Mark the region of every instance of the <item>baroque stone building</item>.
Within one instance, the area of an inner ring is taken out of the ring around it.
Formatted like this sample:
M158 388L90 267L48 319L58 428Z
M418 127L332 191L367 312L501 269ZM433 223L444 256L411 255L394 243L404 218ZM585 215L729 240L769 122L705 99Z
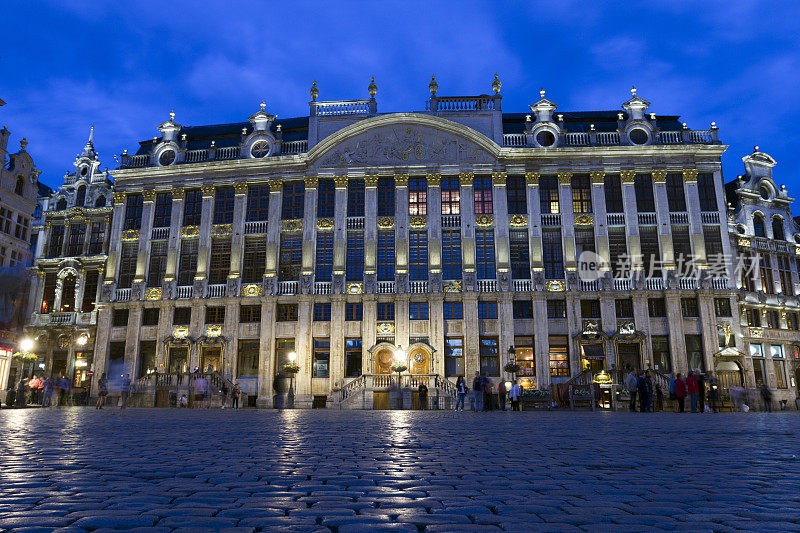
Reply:
M74 162L74 170L64 176L62 186L41 202L42 211L35 227L36 257L33 270L30 308L31 312L25 332L34 342L40 374L68 377L76 388L89 388L97 323L97 303L105 271L112 211L112 183L108 171L100 168L101 162L94 148L92 128L88 141Z
M521 367L517 375L526 387L543 387L603 368L651 367L665 373L697 368L711 371L721 347L718 325L739 308L734 290L731 240L722 237L727 222L717 129L692 131L676 117L647 113L649 103L635 94L614 112L556 112L557 106L542 94L529 113L502 113L499 79L493 80L494 95L441 97L434 79L422 112L378 113L374 80L369 87L370 99L322 102L315 83L307 117L277 120L264 106L244 123L183 127L172 117L158 127L161 136L142 142L135 155L124 154L116 176L111 236L99 307L94 369L142 376L200 368L239 382L260 405L272 405L274 390L283 391L281 368L295 355L300 369L292 383L299 405L385 406L395 359L408 365L404 385L427 380L431 389L449 389L456 376L482 371L495 379L511 377L502 367L513 358Z

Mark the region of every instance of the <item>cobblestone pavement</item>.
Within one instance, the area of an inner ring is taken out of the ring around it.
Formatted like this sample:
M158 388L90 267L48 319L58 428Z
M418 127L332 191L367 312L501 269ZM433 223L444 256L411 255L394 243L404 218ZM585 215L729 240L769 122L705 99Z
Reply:
M800 415L796 413L654 414L568 412L501 413L203 410L132 409L123 414L85 408L0 410L0 529L77 531L134 528L153 530L312 531L652 531L656 530L711 531L749 530L800 531Z

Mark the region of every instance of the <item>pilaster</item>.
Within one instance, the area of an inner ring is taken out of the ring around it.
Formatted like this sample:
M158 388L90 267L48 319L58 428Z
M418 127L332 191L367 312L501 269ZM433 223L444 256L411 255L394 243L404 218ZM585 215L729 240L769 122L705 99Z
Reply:
M244 225L247 207L247 182L238 182L234 184L235 195L234 198L234 210L232 227L231 248L231 262L229 278L241 278L244 241Z
M273 404L273 391L274 361L273 352L275 344L275 334L274 330L275 318L275 302L274 298L269 297L262 299L261 322L261 332L259 353L258 380L258 391L257 406L270 408ZM272 205L270 205L270 213L275 213L272 210ZM272 195L269 202L272 203Z
M199 238L197 266L197 272L195 276L195 280L207 280L210 263L211 241L211 227L213 219L214 197L214 187L210 185L206 185L202 187L202 211Z

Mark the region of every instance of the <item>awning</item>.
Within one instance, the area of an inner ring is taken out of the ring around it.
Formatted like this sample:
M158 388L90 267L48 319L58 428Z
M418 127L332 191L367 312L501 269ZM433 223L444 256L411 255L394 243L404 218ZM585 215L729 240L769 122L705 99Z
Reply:
M603 345L599 343L593 344L581 344L582 356L587 359L605 359L605 353L604 355Z

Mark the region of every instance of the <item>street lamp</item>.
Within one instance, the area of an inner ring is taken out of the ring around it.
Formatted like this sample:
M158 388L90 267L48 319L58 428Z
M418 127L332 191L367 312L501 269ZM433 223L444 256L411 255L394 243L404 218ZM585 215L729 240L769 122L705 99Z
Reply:
M508 361L504 368L505 371L512 374L512 381L516 379L516 374L520 369L520 368L516 361L516 350L512 344L508 349Z
M295 362L297 358L297 353L293 351L288 354L288 358L292 367L292 371L289 372L290 378L290 384L289 389L287 395L287 408L294 408L295 395L293 386L294 368L297 364Z
M85 346L88 342L89 338L87 334L85 333L81 333L75 340L76 344L81 347Z
M30 337L26 337L22 339L21 338L19 345L21 351L24 352L31 352L34 346L34 341Z
M398 373L398 408L402 410L402 403L403 401L402 396L401 377L401 373L408 368L405 362L405 352L400 345L394 353L395 363L391 366L391 370Z

